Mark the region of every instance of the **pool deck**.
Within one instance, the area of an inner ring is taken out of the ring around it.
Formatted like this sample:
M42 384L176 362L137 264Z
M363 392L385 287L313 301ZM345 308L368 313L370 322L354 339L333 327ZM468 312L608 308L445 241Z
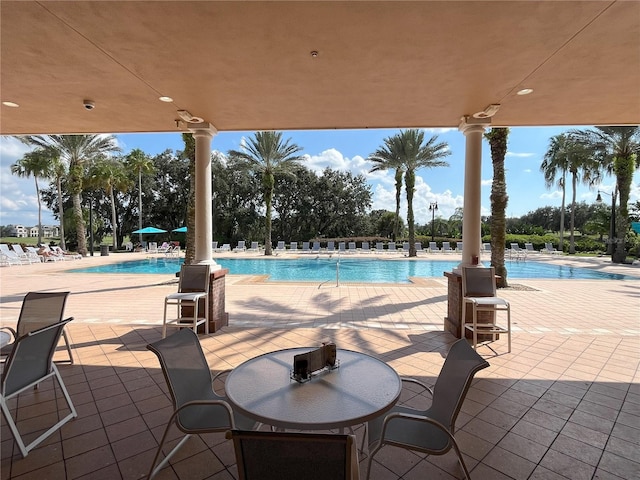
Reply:
M492 366L478 373L457 422L459 440L473 479L615 479L640 477L640 267L613 265L605 258L577 258L534 254L529 259L581 266L637 277L631 280L510 280L527 288L501 290L499 294L511 302L514 327L512 352L507 354L504 339L478 349ZM68 327L77 363L59 366L80 415L22 460L3 418L2 422L0 479L65 478L141 478L146 472L171 409L156 357L144 345L160 338L164 295L177 291L176 279L169 275L87 274L67 273L68 269L146 257L139 253L89 257L81 260L0 268L0 320L3 325L15 325L25 292L71 290L65 313L75 319ZM401 375L414 376L432 384L442 364L444 353L455 338L442 330L447 308L447 284L445 276L410 285L262 283L249 276L226 275L226 306L230 325L208 336L200 337L212 370L228 369L260 353L292 346L313 345L330 338L339 346L370 353L390 363ZM237 479L232 448L220 433L191 439L158 478ZM461 478L454 454L427 457L386 446L375 459L372 479ZM51 415L50 386L44 386L20 399L21 426L35 432ZM452 260L457 254L428 254L423 258ZM405 395L404 400L415 403L426 400ZM361 456L361 474L365 474L366 455ZM232 253L229 258L256 254Z

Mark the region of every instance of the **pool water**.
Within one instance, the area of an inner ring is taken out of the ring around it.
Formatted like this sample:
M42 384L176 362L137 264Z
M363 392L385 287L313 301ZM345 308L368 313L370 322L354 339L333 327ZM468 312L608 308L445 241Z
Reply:
M410 260L350 259L320 256L311 258L281 259L215 259L218 264L228 269L230 274L257 275L269 275L268 281L323 282L335 282L338 269L340 282L377 283L411 283L408 277L442 277L444 272L451 271L459 265L459 261ZM585 268L549 264L533 261L506 262L509 279L629 279L634 277L597 271ZM184 259L159 257L88 268L71 270L77 273L155 274L165 274L174 275L179 269Z

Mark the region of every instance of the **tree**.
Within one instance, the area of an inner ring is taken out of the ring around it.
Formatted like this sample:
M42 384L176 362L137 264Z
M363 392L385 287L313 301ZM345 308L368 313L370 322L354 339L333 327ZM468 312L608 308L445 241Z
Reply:
M183 133L182 138L185 145L185 148L181 155L183 158L188 160L188 171L189 185L187 201L187 219L186 224L187 228L186 237L185 264L192 264L195 259L195 201L196 197L195 186L195 162L196 152L195 139L191 133Z
M384 140L384 145L375 151L373 154L369 155L368 160L374 163L374 165L369 172L374 172L382 170L395 170L396 203L394 227L392 237L393 241L396 241L399 235L400 217L400 207L402 183L404 172L404 165L401 158L401 152L397 150L399 146L393 137L389 137Z
M569 143L567 134L560 134L551 138L548 149L544 156L540 169L544 176L545 181L545 185L548 189L555 184L562 190L562 197L560 211L559 238L559 250L563 251L564 230L565 222L564 216L565 212L566 194L566 176L569 169L568 159L569 155Z
M506 214L506 209L508 202L505 173L504 162L507 151L507 143L509 132L509 128L493 128L484 135L490 144L493 169L493 177L490 196L491 208L491 263L498 277L497 286L501 288L508 287L507 272L505 265Z
M254 138L249 138L242 151L232 150L227 154L234 162L237 167L252 172L261 177L263 197L266 209L265 228L265 255L272 255L271 233L272 213L272 203L276 174L286 175L291 173L295 165L299 163L302 157L296 154L301 151L301 147L289 143L290 139L283 141L281 132L261 131L255 133Z
M51 176L55 181L58 206L58 213L60 236L60 246L62 250L66 250L66 245L65 230L64 226L65 222L64 217L64 202L62 185L62 181L67 175L65 163L61 161L60 157L56 154L52 159L50 166L51 168Z
M385 145L377 152L387 152L388 162L400 162L404 170L404 174L407 204L407 221L409 236L409 258L417 255L415 247L415 222L413 210L413 198L415 187L415 173L418 168L431 168L449 165L441 159L451 154L448 144L444 142L437 142L438 137L434 135L425 143L423 131L416 129L408 129L384 140Z
M67 165L68 178L67 186L73 202L73 222L75 226L78 247L78 252L83 255L87 255L86 236L86 229L82 211L81 196L83 189L83 181L86 167L92 160L108 154L119 151L115 137L111 135L39 135L33 136L18 137L26 144L43 148L52 148Z
M142 192L142 175L145 174L152 173L154 169L154 166L151 158L140 149L133 149L126 157L125 163L128 169L135 172L137 174L138 184L138 228L139 230L143 228L143 215ZM142 242L142 234L139 234L139 241Z
M38 207L38 244L42 244L42 235L41 204L40 191L38 182L38 178L48 178L51 174L51 169L50 167L52 159L56 154L50 148L41 147L29 152L28 152L20 159L11 165L11 172L15 175L27 178L33 175L35 184Z
M638 157L640 153L640 126L603 126L590 130L577 130L572 132L576 137L577 141L584 145L599 164L601 169L608 174L613 174L616 179L616 188L620 197L619 207L616 213L616 239L615 247L612 252L612 263L623 263L626 258L626 251L625 240L629 230L629 220L628 203L634 169L639 168Z
M117 191L121 192L130 189L132 184L126 173L124 163L119 159L102 157L93 162L89 170L89 179L86 183L94 188L101 188L105 190L110 198L111 209L112 243L113 251L117 250L119 241L123 237L121 228L118 236L118 218L117 214L115 192Z

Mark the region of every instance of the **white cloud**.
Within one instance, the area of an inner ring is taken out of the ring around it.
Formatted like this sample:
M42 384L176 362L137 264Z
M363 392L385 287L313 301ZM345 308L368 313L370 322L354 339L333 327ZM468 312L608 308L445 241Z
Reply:
M491 186L493 182L493 179L484 179L486 180L481 180L481 186Z
M452 131L457 131L458 129L457 128L447 127L443 127L441 128L427 128L423 129L424 131L429 133L438 135L443 134L445 134Z
M519 153L507 151L506 155L507 157L511 157L526 158L531 157L537 155L534 153Z
M530 169L524 169L523 172L526 173L532 173L532 170Z
M373 164L361 156L357 155L352 158L345 157L341 152L334 148L322 151L319 155L312 155L306 154L303 161L304 165L313 171L317 174L321 174L324 169L328 167L334 170L350 172L355 175L361 174L368 177L373 174L368 174ZM375 174L377 177L381 174Z
M559 190L557 190L552 192L541 194L539 198L544 199L554 200L559 199L562 197L562 192Z

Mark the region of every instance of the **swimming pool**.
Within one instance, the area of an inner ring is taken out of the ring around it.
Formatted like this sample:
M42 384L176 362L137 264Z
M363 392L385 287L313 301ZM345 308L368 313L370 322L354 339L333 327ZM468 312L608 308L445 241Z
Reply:
M276 259L253 258L247 259L215 259L218 264L228 269L230 274L259 275L269 275L268 281L323 282L335 282L338 268L340 282L377 283L411 283L408 277L442 277L445 271L452 271L460 261L421 260L342 259L332 258L320 256L316 258ZM509 279L595 279L599 280L614 279L618 280L636 278L618 274L607 273L588 269L532 261L520 262L507 262ZM164 274L175 275L184 259L157 257L102 266L71 270L78 273L152 274Z

